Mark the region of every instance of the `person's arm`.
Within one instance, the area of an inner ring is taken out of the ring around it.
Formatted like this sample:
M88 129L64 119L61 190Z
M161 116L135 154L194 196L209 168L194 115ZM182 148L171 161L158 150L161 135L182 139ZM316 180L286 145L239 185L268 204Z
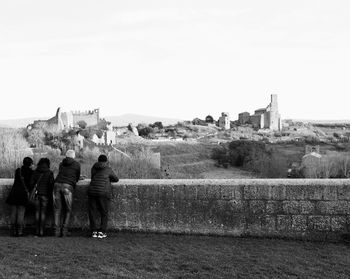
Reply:
M53 192L54 184L54 175L52 171L50 171L49 181L49 185L47 186L49 186L49 190L50 194Z
M116 175L114 171L111 169L110 173L109 178L111 182L118 182L119 180L119 179Z
M76 175L77 174L76 178L76 182L78 182L80 180L81 168L80 164L78 163L77 171Z
M29 183L28 187L28 191L31 191L34 187L35 185L38 181L38 173L35 171L34 171L31 177L30 183Z

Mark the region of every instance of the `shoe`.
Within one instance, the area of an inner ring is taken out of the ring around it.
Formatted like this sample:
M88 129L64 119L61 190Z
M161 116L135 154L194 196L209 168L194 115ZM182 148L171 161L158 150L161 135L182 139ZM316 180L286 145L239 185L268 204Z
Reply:
M67 228L63 228L62 231L62 237L67 237L71 236L71 234L68 230Z
M92 233L92 237L95 238L99 237L98 236L98 232L97 231L93 231Z
M55 228L54 231L54 236L56 237L60 237L61 235L61 230L59 228Z
M17 236L20 237L24 236L23 230L24 228L24 226L20 226L22 225L18 226L18 229Z
M98 238L103 239L101 238L106 238L107 236L107 234L102 232L98 232Z

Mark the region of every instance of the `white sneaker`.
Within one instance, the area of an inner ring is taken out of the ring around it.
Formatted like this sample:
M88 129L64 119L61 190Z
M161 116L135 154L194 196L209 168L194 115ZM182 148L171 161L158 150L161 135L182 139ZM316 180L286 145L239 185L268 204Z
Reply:
M95 238L99 237L98 236L98 232L97 231L93 231L92 233L92 237Z
M104 238L108 237L107 236L107 234L102 232L98 232L98 236L97 237L101 239Z

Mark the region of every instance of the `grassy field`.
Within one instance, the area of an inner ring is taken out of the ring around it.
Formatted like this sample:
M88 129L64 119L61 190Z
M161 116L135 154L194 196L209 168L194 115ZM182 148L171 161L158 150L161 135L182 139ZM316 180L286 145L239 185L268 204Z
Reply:
M215 237L122 233L115 233L106 239L92 239L78 234L68 238L56 238L52 237L36 238L29 236L21 238L12 238L0 235L0 278L7 278L350 278L350 248L348 244L340 243L318 243L268 239Z

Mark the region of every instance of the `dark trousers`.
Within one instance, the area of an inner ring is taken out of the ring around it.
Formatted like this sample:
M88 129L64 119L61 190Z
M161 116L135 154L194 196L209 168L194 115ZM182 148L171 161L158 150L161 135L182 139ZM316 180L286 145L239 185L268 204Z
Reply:
M15 226L16 225L21 226L19 227L24 227L24 224L25 208L26 210L25 206L17 205L12 205L11 208L11 225Z
M38 195L37 199L35 203L36 213L35 211L36 229L36 233L42 235L43 235L43 233L45 226L46 213L49 199L47 196L42 195Z
M109 200L107 197L99 196L89 196L88 199L88 207L89 215L90 227L91 231L100 231L104 233L106 232L108 219L109 204ZM97 228L97 224L96 221L99 216L100 218L100 228Z
M67 229L69 222L71 214L72 208L73 195L72 192L74 187L70 185L65 183L55 183L54 186L53 196L54 214L55 229L56 231L62 228ZM61 222L61 217L63 209L64 207L65 209L66 213L63 219L63 222Z

